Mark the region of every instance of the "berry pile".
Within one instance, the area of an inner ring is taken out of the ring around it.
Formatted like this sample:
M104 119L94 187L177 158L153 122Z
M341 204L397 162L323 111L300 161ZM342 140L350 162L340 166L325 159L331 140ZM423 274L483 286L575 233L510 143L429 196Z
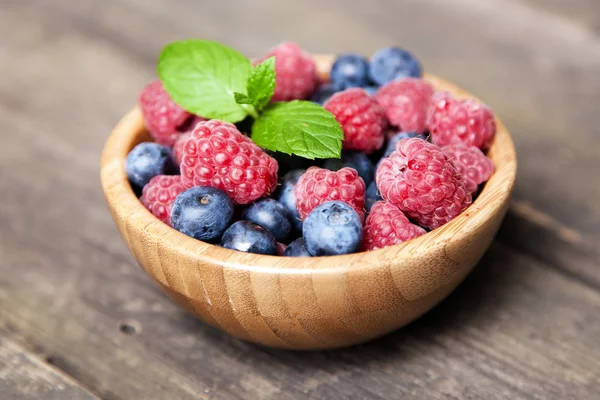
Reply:
M160 220L186 235L233 250L278 256L307 257L337 255L378 249L408 241L449 222L471 204L482 186L494 173L494 164L485 154L493 142L496 129L494 115L488 107L472 99L457 99L447 92L436 93L432 85L422 77L422 64L410 53L394 46L376 52L370 60L358 54L343 54L337 57L331 68L329 82L318 82L316 62L295 43L286 42L273 49L258 62L274 56L275 85L272 103L310 99L331 113L344 133L342 158L313 161L262 149L249 138L253 125L246 120L236 125L215 119L208 120L187 111L172 100L160 80L145 87L139 98L139 105L147 128L154 141L139 144L127 155L125 167L130 184L144 206Z

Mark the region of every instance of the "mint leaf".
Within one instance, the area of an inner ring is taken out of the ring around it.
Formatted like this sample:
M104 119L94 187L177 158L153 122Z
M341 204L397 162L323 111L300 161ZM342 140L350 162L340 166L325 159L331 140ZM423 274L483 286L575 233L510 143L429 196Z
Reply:
M252 71L252 66L249 60L240 53L224 45L211 41L193 39L171 43L164 48L160 55L157 68L159 76L166 90L175 102L188 111L206 118L219 119L233 123L243 120L248 114L247 109L237 103L234 97L234 92L245 93L248 79Z
M251 104L251 105L255 102L247 95L242 93L236 92L234 92L234 96L235 100L238 104Z
M255 120L252 130L252 140L258 145L267 149L295 155L310 159L319 158L340 158L342 146L343 132L341 127L332 114L313 102L296 100L285 103L274 103L265 108L259 118Z
M254 100L253 104L256 110L259 112L268 104L274 94L275 86L275 57L270 57L259 64L255 66L248 80L247 87L247 92L249 97Z

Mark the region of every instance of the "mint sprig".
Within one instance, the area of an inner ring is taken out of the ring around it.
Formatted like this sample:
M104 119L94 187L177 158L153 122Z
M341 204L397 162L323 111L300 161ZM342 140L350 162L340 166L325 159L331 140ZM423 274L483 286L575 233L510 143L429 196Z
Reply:
M285 103L269 103L275 91L275 57L268 58L253 68L251 62L240 53L217 42L193 39L169 44L162 50L158 64L158 74L166 90L174 101L189 112L206 118L217 119L233 123L239 122L249 115L254 118L251 138L258 145L264 148L311 159L318 158L339 158L341 153L343 134L340 124L336 121L333 115L317 104L306 101L293 101Z

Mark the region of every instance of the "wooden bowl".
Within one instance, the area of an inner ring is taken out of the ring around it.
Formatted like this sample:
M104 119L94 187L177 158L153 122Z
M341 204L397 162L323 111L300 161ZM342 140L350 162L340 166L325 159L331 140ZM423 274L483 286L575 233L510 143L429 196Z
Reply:
M140 142L150 140L137 107L123 118L107 141L102 157L101 176L104 193L114 220L125 242L141 266L156 283L178 303L207 323L243 340L277 348L307 350L338 348L365 342L400 328L417 318L440 302L463 280L490 245L507 210L516 174L516 155L511 137L501 121L497 120L497 135L489 154L497 169L474 203L459 216L446 225L409 242L375 251L339 256L311 258L294 258L257 255L234 251L201 242L176 231L160 221L144 208L129 185L124 168L124 161L129 151ZM449 91L460 98L472 95L443 80L429 75L427 79L438 89ZM317 56L320 74L326 79L332 61L332 56Z

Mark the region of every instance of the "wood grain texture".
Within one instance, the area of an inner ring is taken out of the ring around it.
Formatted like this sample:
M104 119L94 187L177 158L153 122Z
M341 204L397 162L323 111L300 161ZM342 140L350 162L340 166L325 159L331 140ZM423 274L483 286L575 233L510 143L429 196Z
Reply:
M0 84L0 331L31 348L43 347L55 365L105 399L392 399L599 399L600 333L598 318L600 278L598 186L594 184L600 164L600 137L596 105L600 103L598 35L599 3L594 0L457 0L421 0L362 2L269 0L216 2L145 0L2 0L0 7L0 71ZM446 77L485 99L510 128L519 154L519 173L510 209L496 241L462 286L431 312L403 329L381 339L348 350L305 354L269 350L239 342L200 322L164 296L132 260L107 211L97 176L100 153L108 133L134 101L140 88L153 77L156 55L165 42L192 36L220 40L250 55L260 54L282 39L296 40L309 51L355 50L369 55L379 46L398 43L418 53L428 70ZM132 335L121 332L124 322L140 327Z
M46 363L15 343L0 336L0 398L8 400L37 400L41 399L48 400L99 400L99 398L80 386L75 381Z
M507 210L516 175L516 155L510 135L501 121L497 120L497 134L489 153L497 169L474 203L450 223L410 242L380 250L343 256L298 259L264 256L232 251L191 239L160 222L145 209L133 193L127 180L124 165L125 156L137 143L148 139L139 109L135 109L120 122L107 142L102 158L101 177L105 197L118 228L127 245L139 263L159 286L181 305L208 323L238 338L272 347L307 350L338 348L364 342L391 332L412 321L437 304L459 284L482 256L493 239ZM439 90L447 90L459 97L471 97L468 93L437 77L427 76L428 80ZM315 56L321 78L326 79L334 57Z

